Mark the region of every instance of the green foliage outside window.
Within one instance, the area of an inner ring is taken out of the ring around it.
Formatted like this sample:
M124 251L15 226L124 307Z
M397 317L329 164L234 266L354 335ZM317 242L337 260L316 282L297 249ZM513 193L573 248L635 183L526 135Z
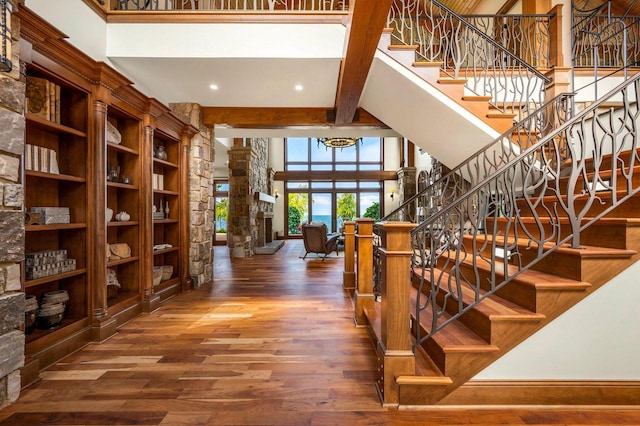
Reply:
M215 205L216 226L217 230L216 232L221 233L225 233L226 229L223 225L227 223L228 215L228 198L223 198L221 199L217 199Z
M349 220L353 220L356 215L356 203L355 194L351 193L346 193L340 195L337 200L337 216L344 221Z
M380 207L378 202L374 203L368 207L363 215L363 217L367 218L371 218L377 221L380 219Z
M307 212L308 208L308 193L290 193L288 197L289 204L288 213L288 231L289 235L301 234L301 223Z

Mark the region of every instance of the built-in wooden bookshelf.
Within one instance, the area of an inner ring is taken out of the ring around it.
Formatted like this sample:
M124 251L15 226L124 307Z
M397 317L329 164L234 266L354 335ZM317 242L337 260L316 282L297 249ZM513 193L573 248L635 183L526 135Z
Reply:
M42 369L90 342L100 342L117 332L118 327L141 313L157 309L162 301L186 289L188 243L185 229L188 223L187 203L180 200L187 196L184 161L190 138L198 130L183 122L166 106L138 91L128 79L105 63L93 60L65 40L66 36L36 15L25 5L18 10L22 43L21 62L25 63L27 80L31 79L26 104L26 145L22 178L26 210L35 207L69 207L69 219L67 223L26 224L25 253L47 250L67 250L67 258L76 260L75 270L60 270L52 275L33 274L28 278L23 274L23 290L40 300L45 293L55 290L67 290L69 297L68 311L62 322L52 329L35 329L26 337L25 366L20 374L24 385L34 382ZM152 283L154 265L170 265L173 269L170 277L154 287ZM131 254L119 258L109 257L110 244L125 243ZM166 159L153 158L153 148L162 145L168 154ZM153 221L153 205L164 210L169 207L168 215ZM163 189L153 189L152 174L163 175ZM120 287L107 286L109 271L114 271ZM108 136L114 127L121 138L117 141ZM116 220L116 214L125 212L130 216L125 220ZM153 250L154 244L171 244L159 250ZM113 210L111 221L106 218L106 208ZM108 177L110 167L118 166L117 172ZM40 103L36 109L29 98ZM37 223L36 215L29 218Z
M141 117L112 105L108 109L107 116L108 122L119 136L119 140L107 138L106 145L106 207L112 210L112 218L106 223L107 231L107 242L109 246L117 244L126 245L130 251L126 257L118 256L110 249L109 258L107 262L107 272L114 271L119 286L109 284L109 275L107 275L107 303L109 315L116 318L120 324L141 311L140 305L143 292L140 256L142 251L141 235L142 231L141 220L143 216L143 175L141 169L142 123ZM120 215L129 215L126 221ZM123 312L130 312L126 316ZM109 128L107 134L111 133Z
M173 268L172 275L155 286L154 292L164 299L179 292L181 288L181 276L180 211L180 140L173 137L168 134L156 129L153 139L153 229L153 267L164 266L169 266ZM166 158L159 154L160 150L165 153Z
M35 295L40 304L45 293L58 290L67 290L69 297L67 310L61 323L51 328L36 327L26 337L26 350L27 364L36 357L36 368L42 368L55 358L54 351L68 352L88 342L88 327L90 320L90 286L87 274L88 196L88 170L89 140L88 105L90 93L35 63L29 63L26 69L28 80L36 79L41 83L57 87L57 115L46 116L29 112L29 104L27 99L24 177L25 210L29 213L33 207L56 207L68 208L69 214L68 220L53 219L49 224L47 216L35 218L35 223L25 225L25 252L28 258L33 253L49 250L65 250L67 259L76 260L72 270L61 271L59 267L54 267L44 276L34 276L29 265L25 265L24 290L26 294ZM67 340L74 341L68 347L53 349L58 343Z

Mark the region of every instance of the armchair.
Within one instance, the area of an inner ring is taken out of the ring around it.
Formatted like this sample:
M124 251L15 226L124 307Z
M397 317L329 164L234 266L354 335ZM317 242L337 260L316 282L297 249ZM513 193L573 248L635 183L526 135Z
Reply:
M338 242L339 234L328 234L327 225L323 223L302 224L302 234L305 250L304 260L309 253L317 253L325 255L322 260L324 260L328 254L334 251L338 254Z

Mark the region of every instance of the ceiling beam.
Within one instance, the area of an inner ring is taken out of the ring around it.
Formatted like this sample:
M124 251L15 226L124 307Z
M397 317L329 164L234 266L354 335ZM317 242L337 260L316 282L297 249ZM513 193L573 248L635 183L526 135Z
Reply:
M334 124L333 111L325 108L273 108L233 107L202 107L203 124L211 127L222 124L240 128L280 128L296 126L330 126ZM386 125L363 109L359 108L355 110L356 119L349 123L354 126L360 126L377 127L383 129L389 129Z
M373 1L358 0L350 2L350 22L347 26L347 46L345 56L342 60L335 103L335 125L341 125L350 124L354 117L375 52L383 30L386 24L386 20L393 0L381 0Z

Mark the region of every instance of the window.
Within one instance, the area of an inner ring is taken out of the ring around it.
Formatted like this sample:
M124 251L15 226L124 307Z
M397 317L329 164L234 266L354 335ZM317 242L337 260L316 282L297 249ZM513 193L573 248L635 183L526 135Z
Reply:
M309 180L285 181L287 196L287 231L289 236L301 235L301 225L308 222L325 222L330 232L336 232L340 230L344 221L366 216L379 220L379 215L383 184L383 181L361 180L358 175L360 171L379 171L383 169L383 145L382 138L363 138L362 142L353 147L338 149L327 148L314 138L289 138L285 140L285 171L310 171ZM351 172L346 180L344 173L341 180L334 179L333 172Z

